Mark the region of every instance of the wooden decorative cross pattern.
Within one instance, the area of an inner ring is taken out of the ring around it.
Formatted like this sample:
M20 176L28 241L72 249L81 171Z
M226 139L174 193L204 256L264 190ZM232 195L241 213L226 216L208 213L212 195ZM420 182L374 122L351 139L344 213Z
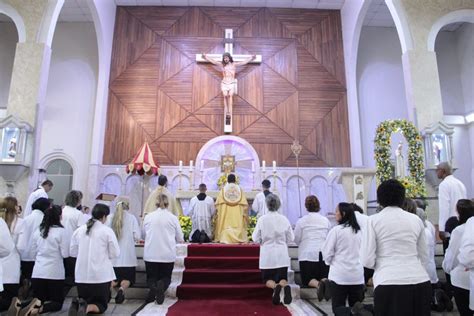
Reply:
M255 55L255 59L248 61L253 55L233 55L233 46L234 42L233 33L233 29L225 29L224 40L224 52L229 53L232 57L234 62L244 62L246 61L250 63L262 63L262 55ZM224 110L224 133L232 133L232 106L229 106L229 113L230 117L226 117L227 114ZM204 58L202 54L196 54L196 62L210 62L208 59L214 60L215 61L222 60L223 56L222 54L206 54L207 59ZM235 79L234 90L234 94L237 94L237 79ZM232 104L232 100L230 100L231 104Z

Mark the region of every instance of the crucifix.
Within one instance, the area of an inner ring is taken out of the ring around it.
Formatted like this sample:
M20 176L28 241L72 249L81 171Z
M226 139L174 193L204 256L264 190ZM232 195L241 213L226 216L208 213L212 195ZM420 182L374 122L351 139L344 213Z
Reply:
M224 54L196 54L196 62L209 62L222 67L223 78L221 82L221 90L224 96L224 133L232 133L232 115L233 95L237 95L237 79L235 78L236 66L240 66L249 63L261 63L262 59L261 55L233 55L233 46L234 42L233 35L233 29L225 29L224 44Z

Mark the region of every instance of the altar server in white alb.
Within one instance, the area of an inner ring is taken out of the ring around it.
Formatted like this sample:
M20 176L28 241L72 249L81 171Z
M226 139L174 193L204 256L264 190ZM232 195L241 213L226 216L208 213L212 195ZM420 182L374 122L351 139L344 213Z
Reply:
M190 235L193 242L208 242L213 239L212 231L212 218L216 211L213 198L206 195L207 188L205 183L199 184L199 191L201 192L190 200L188 215L192 221L192 230Z
M272 183L268 180L266 179L262 181L262 191L256 194L255 198L252 204L252 209L257 213L257 217L259 217L268 213L268 210L265 199L268 195L272 193L270 190L271 184ZM281 206L277 211L281 214L282 212ZM280 202L281 204L281 199Z
M442 162L437 167L436 172L438 178L442 180L439 186L438 198L439 202L439 232L440 236L443 240L447 237L445 231L445 226L446 222L449 218L454 216L457 217L456 204L458 200L467 198L466 188L463 183L452 175L452 166L447 162Z
M470 283L469 288L470 292L469 301L469 307L471 311L474 311L474 217L472 217L467 221L462 240L458 258L459 262L463 265L469 270L470 276Z
M129 199L125 197L117 197L116 212L108 218L107 225L111 227L114 232L119 244L120 250L120 256L112 260L116 278L112 283L113 287L118 288L117 294L115 298L115 303L122 304L125 298L125 293L128 288L135 283L135 277L137 262L135 247L135 243L140 240L141 234L138 222L135 216L129 213Z
M73 234L83 223L83 213L76 208L81 205L82 199L82 192L76 190L72 190L66 195L65 200L65 205L62 211L62 217L61 222L66 232L66 237L69 243ZM64 260L65 269L66 275L66 283L70 285L73 284L76 259L74 255L68 255Z
M374 288L374 307L376 315L393 316L430 316L431 295L432 291L429 277L424 267L428 265L428 250L426 246L425 236L423 223L417 215L411 214L401 208L405 199L405 189L399 181L392 179L382 182L377 190L377 201L383 208L380 212L369 217L366 228L363 234L360 256L361 262L364 266L375 270L373 278Z
M0 203L0 218L4 219L8 227L10 234L15 246L7 257L0 259L0 263L3 267L3 282L4 290L0 295L0 310L6 310L15 296L17 296L20 280L20 256L17 247L18 241L23 229L23 219L18 216L19 210L17 199L14 197L5 197Z
M113 267L112 260L120 255L120 250L117 239L112 229L104 224L110 212L108 205L97 203L92 210L92 218L85 224L75 231L72 237L70 247L70 255L77 258L75 273L75 280L77 287L79 299L74 297L69 310L69 314L85 315L88 313L104 313L108 306L108 302L110 298L110 286L112 281L116 279Z
M155 205L157 207L156 211L150 213L145 216L143 225L145 237L144 256L147 278L147 283L150 289L146 302L149 303L154 301L159 305L163 304L165 297L165 293L171 282L171 278L175 260L176 260L176 244L184 242L182 230L177 217L168 210L169 204L167 195L163 194L157 194Z
M465 235L467 226L466 222L472 217L474 217L474 202L467 199L462 199L457 202L457 208L459 215L459 225L452 232L449 247L447 248L443 262L443 268L446 273L450 274L453 288L454 296L457 308L461 316L472 316L473 312L469 307L470 274L469 270L463 263L459 263L462 257L460 253L461 244Z
M32 276L32 284L34 297L40 301L39 313L55 312L61 310L64 302L64 290L65 270L63 260L69 253L69 246L65 231L60 222L62 210L60 206L54 205L45 211L44 218L40 226L40 230L35 232L33 239L34 246L33 251L36 255L36 259Z
M322 256L321 249L324 244L330 228L330 223L327 218L319 214L320 208L320 203L316 196L311 195L306 197L305 204L308 214L298 220L294 231L295 237L295 242L298 246L298 258L301 276L303 285L318 288L318 298L321 302L324 291L324 284L319 281L328 277L329 268L325 263Z
M50 180L45 180L40 186L31 193L28 199L26 204L25 209L23 212L23 218L28 217L26 216L30 215L34 208L32 208L32 204L37 200L40 198L44 198L48 199L48 193L53 187L53 182Z
M10 254L13 250L15 246L11 237L8 227L5 222L1 217L0 219L0 259L9 256ZM3 292L4 288L3 287L3 269L1 264L0 267L0 292Z
M359 303L364 300L364 270L359 258L361 239L361 234L360 227L355 216L353 204L345 203L339 203L336 209L335 215L338 225L331 229L322 248L323 257L326 263L330 266L328 279L330 280L329 287L330 292L332 300L332 310L336 315L343 314L344 310L347 310L346 301L347 299L353 314L358 315L356 309L360 310L363 306Z
M260 250L259 267L262 271L262 277L267 287L273 289L272 302L275 305L280 304L280 293L283 287L284 295L283 304L290 304L292 301L291 289L288 283L288 268L290 265L290 259L288 251L288 244L294 241L294 234L291 225L286 217L276 212L280 207L280 202L279 197L273 194L269 194L266 198L267 207L269 212L258 219L255 229L252 235L253 240L261 245Z

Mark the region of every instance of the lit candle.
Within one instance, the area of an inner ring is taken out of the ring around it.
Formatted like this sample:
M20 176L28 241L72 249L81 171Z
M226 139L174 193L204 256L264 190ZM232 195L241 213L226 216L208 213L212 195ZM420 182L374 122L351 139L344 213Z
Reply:
M200 171L203 171L204 167L204 162L202 159L200 162Z
M266 170L266 162L264 161L262 161L262 172L265 172Z
M272 162L273 172L276 172L276 161L274 161Z
M178 168L179 172L181 172L183 171L183 162L181 159L179 162L179 170Z
M189 164L190 171L194 170L193 169L193 160L191 160Z
M255 171L255 165L254 161L252 161L251 168L252 173L256 172Z

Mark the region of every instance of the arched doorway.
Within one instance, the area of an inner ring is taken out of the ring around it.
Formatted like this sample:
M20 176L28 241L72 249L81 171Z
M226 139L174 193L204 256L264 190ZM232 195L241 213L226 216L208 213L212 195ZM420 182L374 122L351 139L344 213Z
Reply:
M48 194L50 199L54 199L53 200L55 204L63 204L65 196L68 192L72 190L73 178L73 168L66 160L62 159L53 159L46 167L46 172L47 178L51 180L54 184L53 188Z
M8 101L11 80L16 48L19 38L17 29L12 19L5 15L0 13L0 109L6 109Z

